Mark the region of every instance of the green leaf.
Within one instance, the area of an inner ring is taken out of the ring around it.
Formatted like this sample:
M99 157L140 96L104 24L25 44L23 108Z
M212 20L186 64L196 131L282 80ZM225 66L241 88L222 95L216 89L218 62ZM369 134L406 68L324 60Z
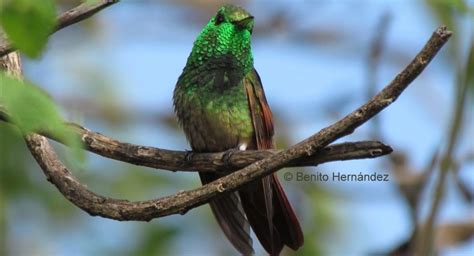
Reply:
M56 13L54 0L6 0L0 3L0 22L8 38L16 48L23 52L30 57L34 58L39 56L42 50L46 45L49 35L53 32L56 25Z
M74 154L77 158L82 160L84 157L84 153L81 153L82 143L80 139L62 119L52 99L44 92L37 87L27 82L20 81L9 76L5 72L0 72L0 107L4 108L8 114L12 122L25 134L33 132L44 132L62 141L73 148Z

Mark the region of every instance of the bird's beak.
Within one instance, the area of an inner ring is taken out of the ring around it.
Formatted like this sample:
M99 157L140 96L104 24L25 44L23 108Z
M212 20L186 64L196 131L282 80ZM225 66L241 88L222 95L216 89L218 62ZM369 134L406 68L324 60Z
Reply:
M249 29L247 30L252 31L254 23L254 16L250 16L243 19L236 22L236 23L239 27Z

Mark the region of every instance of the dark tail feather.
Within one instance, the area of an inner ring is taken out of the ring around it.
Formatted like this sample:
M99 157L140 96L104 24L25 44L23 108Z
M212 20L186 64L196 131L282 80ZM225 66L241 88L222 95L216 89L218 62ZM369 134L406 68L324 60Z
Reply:
M279 232L285 244L291 249L296 250L303 245L304 241L303 233L300 226L299 222L296 216L276 175L277 174L272 174L273 184L274 198L275 206L274 225L278 227Z
M274 214L273 203L273 192L272 177L268 176L262 179L263 191L265 206L266 211L265 214L267 218L267 227L272 227L270 228L266 228L269 233L270 241L275 241L274 237L276 232L274 232L273 227L273 218ZM270 251L272 252L279 251L278 247L280 243L272 243L272 247Z
M270 230L269 223L267 216L267 210L265 200L264 186L263 181L259 181L239 191L241 202L249 222L257 237L266 251L272 255L278 255L285 244L292 249L296 250L303 245L303 234L300 225L290 204L275 174L266 177L271 181L273 208L273 226Z
M252 240L250 236L250 226L245 216L240 200L239 195L235 192L225 196L213 199L210 203L211 209L221 228L228 239L239 252L244 255L251 255L254 253L252 245ZM208 183L218 178L217 175L209 173L199 173L203 185Z

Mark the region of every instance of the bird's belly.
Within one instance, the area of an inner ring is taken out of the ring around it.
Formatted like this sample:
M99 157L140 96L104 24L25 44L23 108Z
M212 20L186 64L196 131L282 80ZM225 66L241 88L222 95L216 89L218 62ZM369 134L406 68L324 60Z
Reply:
M183 127L193 150L204 152L213 152L224 151L233 148L237 148L243 144L248 144L252 143L254 135L253 126L245 92L238 96L225 96L220 95L217 97L202 97L197 101L191 101L188 109L194 113L183 119Z

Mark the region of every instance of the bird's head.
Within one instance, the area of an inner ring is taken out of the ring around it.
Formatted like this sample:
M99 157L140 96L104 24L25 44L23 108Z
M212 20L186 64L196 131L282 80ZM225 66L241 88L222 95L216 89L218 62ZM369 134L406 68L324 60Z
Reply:
M244 9L240 7L232 5L225 5L219 9L214 17L212 17L208 25L210 29L215 29L218 33L222 33L226 34L231 32L236 35L241 34L248 36L252 33L254 22L254 17Z
M240 7L232 5L226 5L221 7L202 30L194 44L193 51L190 57L199 64L205 64L206 61L218 59L223 56L235 58L244 69L253 65L253 60L251 52L250 41L254 23L254 17L244 9Z

